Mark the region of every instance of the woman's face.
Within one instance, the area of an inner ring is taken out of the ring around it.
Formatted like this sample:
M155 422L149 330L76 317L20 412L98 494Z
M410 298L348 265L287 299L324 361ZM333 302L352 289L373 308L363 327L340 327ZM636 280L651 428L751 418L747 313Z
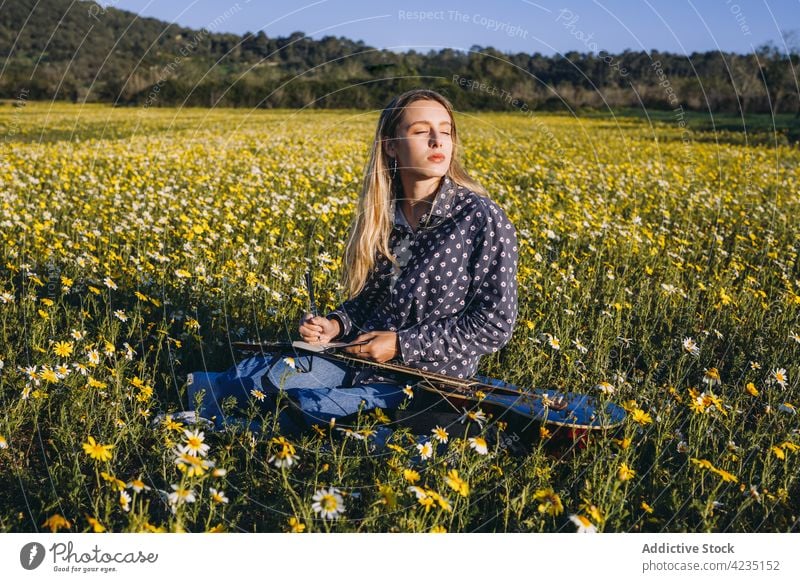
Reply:
M386 150L388 155L397 158L398 168L401 172L409 173L421 178L441 177L445 175L450 165L453 147L451 136L452 124L447 109L436 101L430 100L416 100L405 108L398 125L395 139L386 141Z

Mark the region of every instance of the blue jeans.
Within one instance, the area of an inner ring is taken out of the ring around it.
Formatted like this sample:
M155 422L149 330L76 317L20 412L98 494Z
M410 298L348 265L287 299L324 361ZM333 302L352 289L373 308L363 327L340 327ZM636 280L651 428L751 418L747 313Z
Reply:
M224 417L221 406L222 401L231 396L235 398L239 407L246 408L250 402L256 403L263 412L275 412L277 397L282 392L287 398L289 406L277 415L281 433L296 435L316 424L327 424L331 419L351 415L363 410L396 408L405 398L401 384L385 382L358 383L360 372L344 363L329 360L317 355L304 355L294 358L294 368L286 360L286 354L268 353L245 359L223 372L193 372L188 391L189 407L194 408L199 392L203 392L201 403L197 411L200 416L214 420L216 427L220 428L237 420ZM254 395L254 391L259 391L265 396L261 401Z

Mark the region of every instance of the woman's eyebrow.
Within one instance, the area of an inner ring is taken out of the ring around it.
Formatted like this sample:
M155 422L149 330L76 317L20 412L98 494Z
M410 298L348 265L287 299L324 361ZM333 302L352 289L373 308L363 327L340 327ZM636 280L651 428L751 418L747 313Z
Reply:
M430 121L426 120L417 120L419 121L412 122L409 126L409 128L419 124L433 125ZM438 124L441 125L451 125L453 124L449 121L442 121Z

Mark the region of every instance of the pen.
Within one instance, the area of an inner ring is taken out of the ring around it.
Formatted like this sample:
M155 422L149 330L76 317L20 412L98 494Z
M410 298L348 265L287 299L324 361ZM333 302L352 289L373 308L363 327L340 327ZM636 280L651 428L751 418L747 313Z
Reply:
M314 295L313 284L313 280L311 272L309 267L305 274L306 284L308 292L309 300L309 311L312 316L317 316L317 313Z

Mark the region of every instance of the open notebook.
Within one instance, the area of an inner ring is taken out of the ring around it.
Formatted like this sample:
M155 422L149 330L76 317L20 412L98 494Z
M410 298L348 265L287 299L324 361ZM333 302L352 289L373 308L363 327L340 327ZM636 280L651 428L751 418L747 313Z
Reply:
M299 340L292 341L292 346L313 352L323 352L328 349L333 348L339 348L352 346L365 345L366 342L355 343L341 342L331 342L323 344L314 344Z

